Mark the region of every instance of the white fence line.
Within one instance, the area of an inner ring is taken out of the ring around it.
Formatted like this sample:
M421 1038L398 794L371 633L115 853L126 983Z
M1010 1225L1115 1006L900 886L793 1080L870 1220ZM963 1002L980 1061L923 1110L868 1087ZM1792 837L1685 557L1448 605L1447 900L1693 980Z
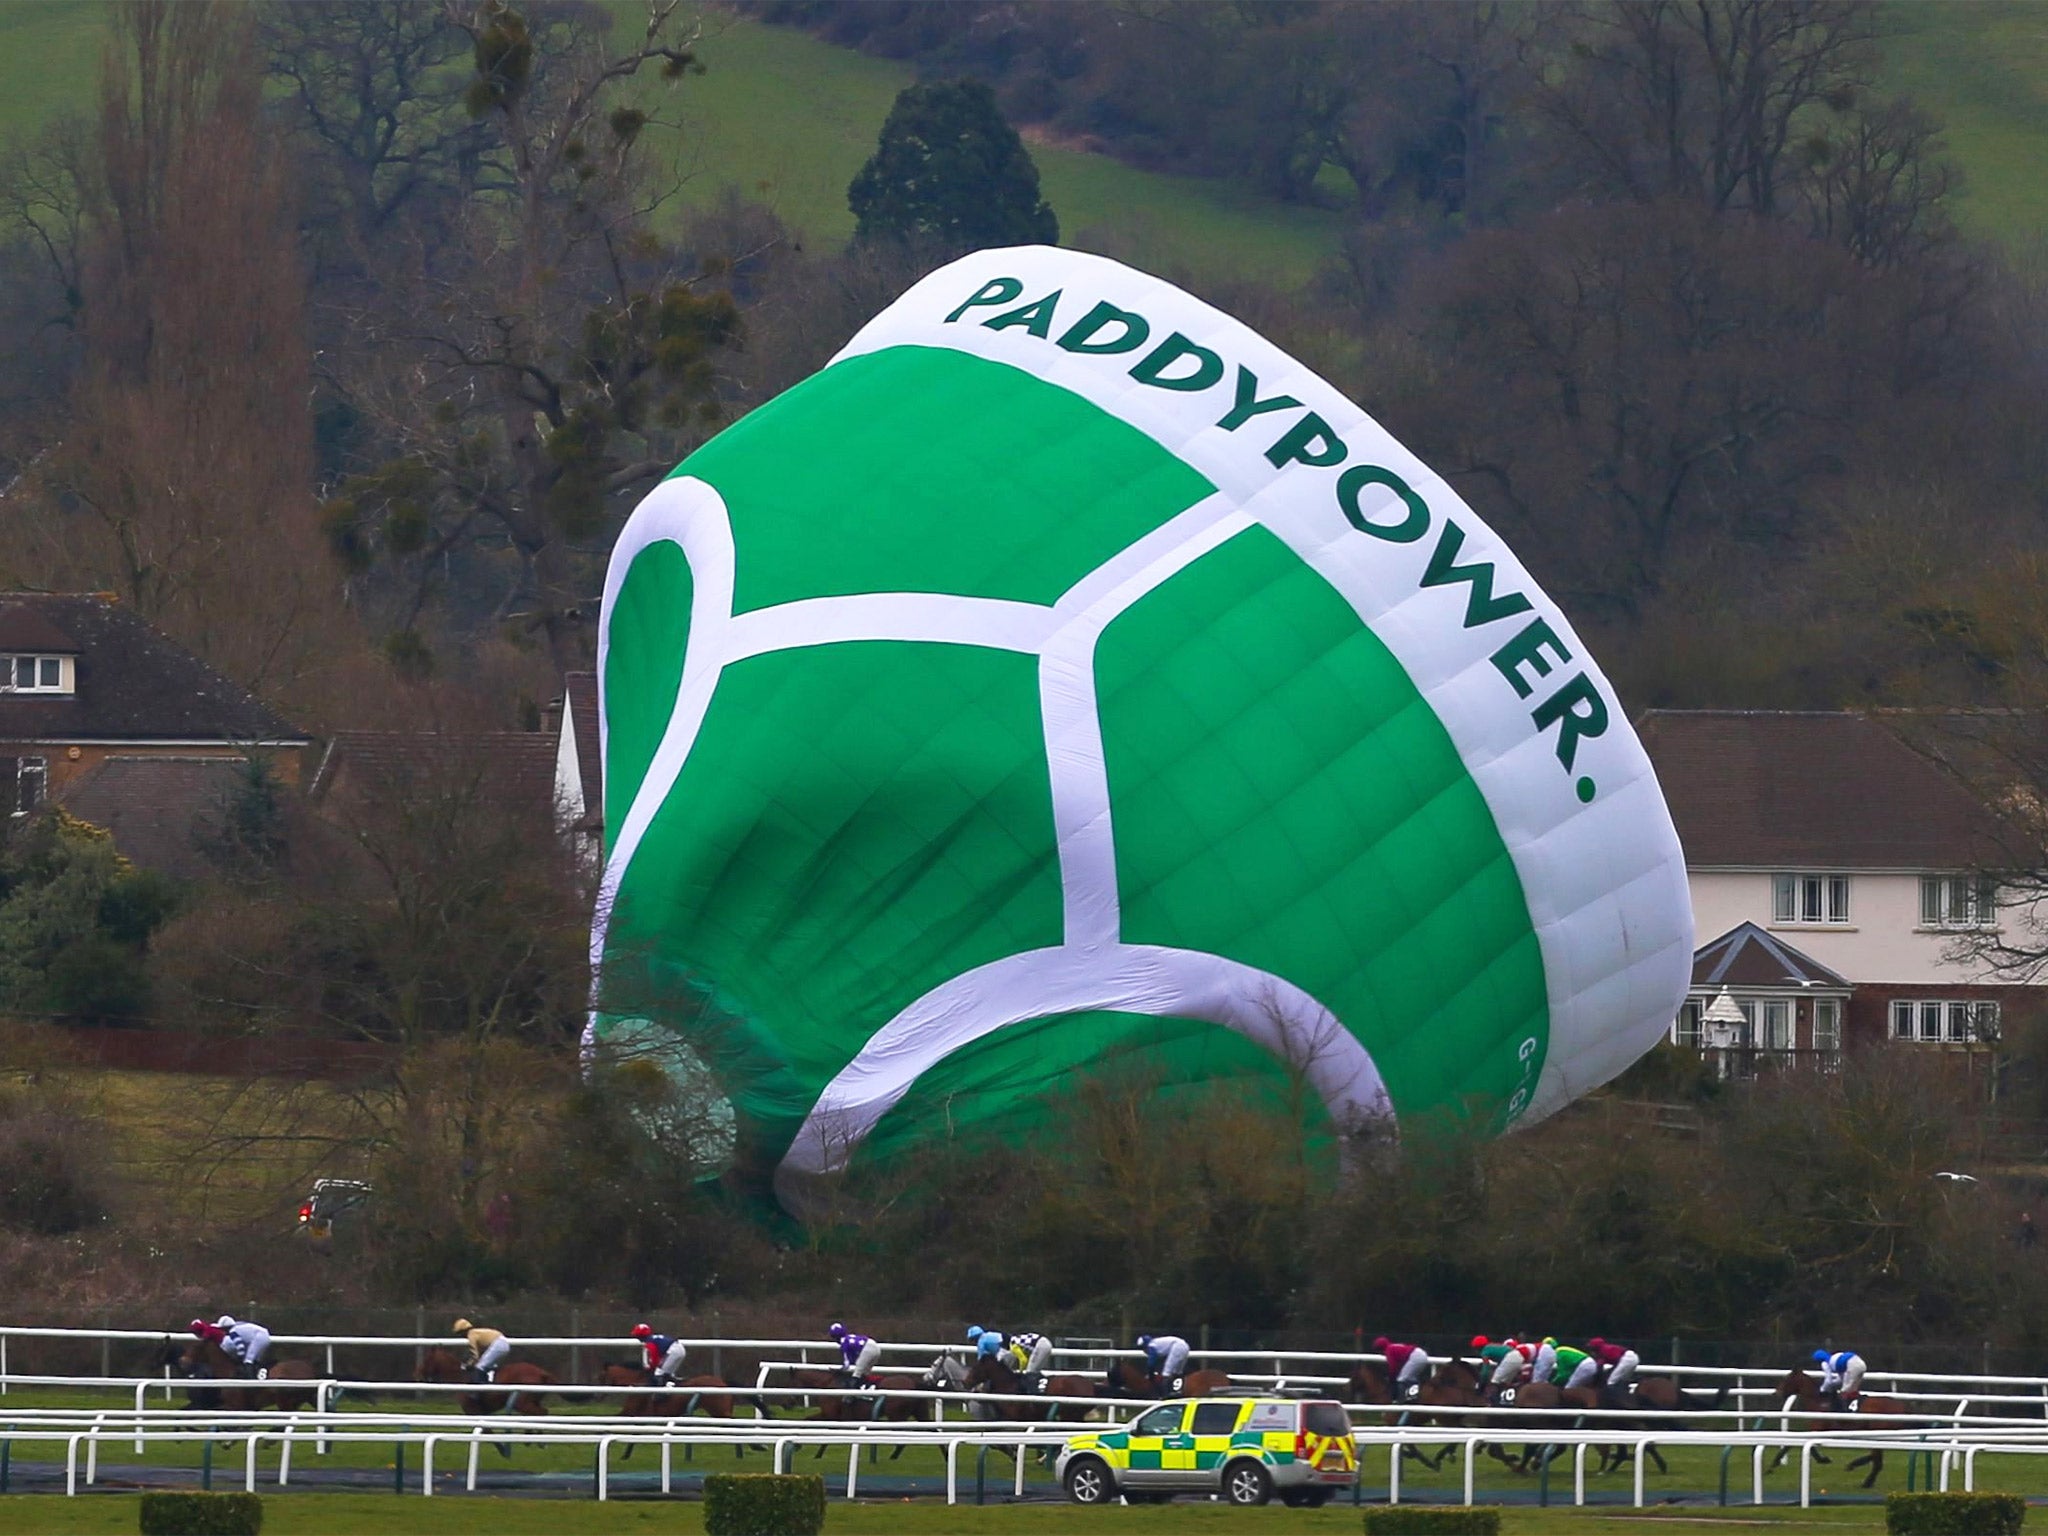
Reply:
M758 1421L677 1429L673 1421L624 1424L601 1430L529 1420L500 1430L477 1418L410 1429L402 1416L325 1415L315 1424L302 1414L254 1426L252 1416L214 1415L204 1429L141 1426L145 1442L177 1444L242 1439L244 1486L256 1491L260 1450L272 1441L279 1445L278 1486L289 1484L291 1446L322 1433L337 1442L421 1446L423 1495L432 1496L435 1448L452 1441L468 1444L467 1488L475 1490L478 1452L485 1432L502 1445L593 1446L595 1497L609 1498L612 1446L654 1443L662 1448L661 1487L670 1493L673 1447L769 1442L776 1471L796 1447L848 1447L847 1498L856 1497L858 1453L864 1445L938 1446L945 1452L947 1503L958 1503L961 1447L1026 1450L1064 1438L1070 1427L1015 1425L992 1429L934 1432L864 1426L778 1427L765 1436ZM1895 1450L1940 1452L1940 1486L1948 1488L1954 1466L1961 1464L1965 1489L1974 1489L1977 1460L1981 1455L2048 1455L2048 1432L1996 1437L1951 1432L1910 1437L1900 1432L1793 1435L1756 1432L1697 1433L1677 1430L1623 1437L1635 1454L1633 1501L1638 1508L1647 1504L1647 1452L1653 1447L1752 1451L1752 1501L1763 1504L1766 1452L1782 1449L1800 1455L1800 1507L1812 1505L1812 1456L1821 1450ZM103 1413L90 1422L55 1417L9 1427L8 1438L66 1445L66 1493L79 1492L82 1450L84 1485L97 1480L99 1447L106 1440L127 1438L137 1426L104 1422ZM1379 1447L1389 1455L1388 1502L1400 1502L1402 1450L1408 1446L1459 1446L1464 1452L1463 1503L1476 1503L1476 1454L1487 1435L1468 1429L1390 1427L1354 1431L1359 1451ZM1573 1449L1573 1504L1586 1504L1585 1452L1616 1440L1611 1431L1545 1428L1545 1442ZM1021 1495L1025 1458L1019 1453L1014 1484Z

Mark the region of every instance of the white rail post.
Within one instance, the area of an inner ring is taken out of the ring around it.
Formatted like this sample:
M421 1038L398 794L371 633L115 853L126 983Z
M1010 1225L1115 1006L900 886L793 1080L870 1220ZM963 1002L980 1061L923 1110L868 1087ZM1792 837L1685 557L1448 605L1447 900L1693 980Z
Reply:
M1017 1451L1013 1492L1013 1497L1021 1500L1025 1491L1026 1458L1031 1441L1019 1441Z
M424 1438L422 1446L422 1497L432 1497L434 1490L434 1448L439 1436L430 1434Z
M1646 1505L1646 1464L1651 1441L1646 1438L1637 1441L1634 1466L1634 1501L1636 1507L1641 1508Z
M1964 1492L1974 1492L1974 1468L1975 1460L1982 1446L1971 1446L1964 1454Z
M603 1436L598 1442L597 1453L596 1497L599 1502L606 1502L608 1497L609 1451L614 1436Z
M783 1471L785 1453L791 1443L784 1439L777 1439L772 1446L771 1471L779 1476Z
M258 1446L264 1437L261 1432L250 1432L247 1442L245 1453L245 1491L251 1493L256 1492Z
M667 1497L671 1492L673 1449L673 1438L665 1433L660 1446L661 1476L660 1488L663 1495Z
M75 1434L67 1439L66 1478L66 1497L77 1496L77 1455L79 1444L90 1432L83 1434Z
M467 1472L466 1491L474 1493L477 1486L482 1429L481 1425L471 1428Z
M97 1414L93 1419L94 1428L89 1432L85 1480L88 1486L96 1482L97 1455L100 1427L104 1422L104 1414Z
M1761 1506L1764 1502L1765 1446L1760 1443L1753 1449L1752 1468L1752 1482L1753 1504Z
M280 1462L277 1482L280 1489L288 1484L291 1453L298 1416L294 1414L280 1437L281 1445Z
M961 1443L956 1437L948 1440L946 1447L947 1489L947 1503L950 1507L958 1503L957 1485L957 1454Z
M845 1497L850 1500L856 1496L860 1445L858 1439L854 1439L849 1442L849 1461L846 1484Z
M143 1415L145 1411L145 1394L148 1383L139 1379L135 1391L136 1437L134 1448L136 1455L143 1455L145 1448Z
M1586 1501L1586 1480L1585 1465L1589 1442L1582 1440L1574 1446L1574 1506L1583 1506Z
M328 1454L328 1434L326 1426L326 1417L329 1407L329 1394L332 1381L323 1381L316 1384L316 1413L320 1419L316 1434L316 1454L323 1455Z
M1475 1503L1475 1468L1477 1449L1481 1442L1477 1436L1469 1437L1465 1440L1463 1499L1465 1505L1470 1506Z
M1812 1455L1813 1447L1811 1441L1804 1441L1800 1447L1800 1502L1802 1509L1811 1508L1812 1464Z
M1400 1501L1400 1489L1403 1449L1403 1440L1397 1439L1390 1444L1390 1463L1389 1506L1398 1505Z
M7 1335L0 1333L0 1394L5 1394L8 1390Z

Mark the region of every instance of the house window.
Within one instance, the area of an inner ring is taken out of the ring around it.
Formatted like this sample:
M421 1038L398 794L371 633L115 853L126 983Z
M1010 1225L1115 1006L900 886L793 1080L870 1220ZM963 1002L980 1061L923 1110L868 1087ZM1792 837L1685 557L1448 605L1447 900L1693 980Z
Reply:
M1921 999L1894 1001L1892 1005L1892 1038L1899 1040L1940 1043L1967 1043L1975 1041L1995 1041L1999 1035L2000 1005L1996 1002L1977 1002Z
M1792 1044L1793 1005L1789 999L1765 1000L1761 1005L1761 1025L1758 1043L1762 1049L1774 1051L1788 1051Z
M1841 875L1797 874L1779 874L1773 877L1773 921L1783 925L1846 924L1849 920L1849 877Z
M1812 1046L1817 1052L1835 1053L1841 1050L1841 1002L1837 999L1816 999L1813 1008L1812 1031Z
M1962 875L1924 876L1921 881L1921 926L1962 929L1988 927L1996 923L1996 892L1993 882L1978 876Z
M1702 1007L1697 1001L1689 1001L1681 1006L1673 1026L1672 1041L1682 1047L1697 1049L1702 1045L1701 1026Z
M58 693L71 691L66 685L66 669L63 657L43 655L0 655L0 691Z
M11 816L25 816L34 812L47 796L47 760L41 757L0 757L0 810Z

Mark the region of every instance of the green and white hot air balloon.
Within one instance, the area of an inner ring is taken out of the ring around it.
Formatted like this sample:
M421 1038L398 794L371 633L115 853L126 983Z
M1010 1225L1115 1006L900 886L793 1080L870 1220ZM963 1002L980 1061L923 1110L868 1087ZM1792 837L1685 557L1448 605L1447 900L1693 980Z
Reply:
M1310 1083L1340 1130L1448 1110L1498 1128L1540 1117L1619 1073L1665 1031L1687 988L1693 932L1681 851L1652 770L1606 681L1557 607L1446 484L1333 388L1241 324L1167 284L1108 260L1046 247L982 251L928 276L865 327L826 368L705 444L642 502L619 539L606 583L600 645L607 856L592 945L599 978L591 1038L672 1030L693 1081L715 1083L744 1142L794 1201L812 1179L979 1124L1027 1135L1077 1074L1140 1064L1163 1088L1269 1076Z

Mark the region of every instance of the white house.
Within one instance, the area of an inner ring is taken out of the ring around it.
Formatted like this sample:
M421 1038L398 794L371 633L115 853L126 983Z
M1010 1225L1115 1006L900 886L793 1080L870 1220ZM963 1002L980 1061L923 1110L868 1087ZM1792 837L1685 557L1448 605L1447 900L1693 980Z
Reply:
M1824 1066L1844 1041L1896 1040L1934 1048L1969 1049L2043 1002L2046 989L1997 975L1965 942L2015 920L1993 886L1972 871L2012 867L2009 838L1976 797L1895 729L1901 719L1849 712L1656 711L1643 714L1636 726L1659 774L1685 852L1699 941L1692 993L1672 1031L1675 1041L1700 1044L1702 1015L1725 990L1743 1017L1741 1049L1816 1057Z

